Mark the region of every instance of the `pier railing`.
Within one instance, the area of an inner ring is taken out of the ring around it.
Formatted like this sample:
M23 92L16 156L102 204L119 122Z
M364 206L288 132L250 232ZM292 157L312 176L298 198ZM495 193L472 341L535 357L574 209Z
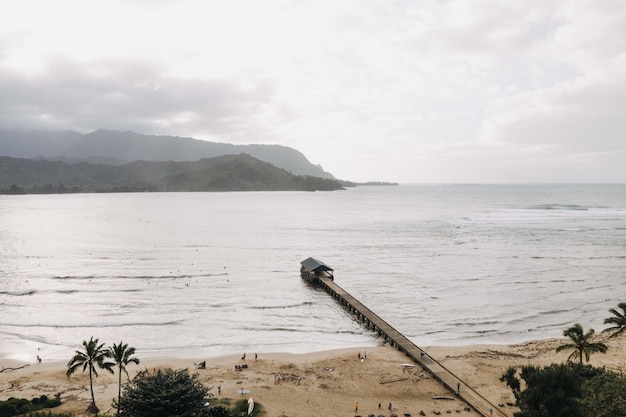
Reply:
M479 414L485 417L509 417L509 416L472 388L465 383L461 379L431 356L412 342L338 285L331 278L319 278L318 283L337 301L351 312L361 322L368 328L384 338L387 343L401 351L433 376L458 397L464 401Z

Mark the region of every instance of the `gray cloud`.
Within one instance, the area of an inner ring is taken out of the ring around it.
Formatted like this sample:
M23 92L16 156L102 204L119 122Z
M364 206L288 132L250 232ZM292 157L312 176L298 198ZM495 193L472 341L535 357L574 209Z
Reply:
M35 76L4 69L0 71L0 125L7 128L70 128L78 130L88 130L99 128L134 130L144 133L183 134L187 132L204 132L208 135L220 136L224 135L237 139L250 134L246 128L248 121L272 95L272 85L268 82L259 82L243 86L231 79L216 79L206 80L174 78L163 75L163 69L143 63L107 61L84 63L67 59L57 58L47 61L44 72Z
M273 1L245 3L191 0L184 3L96 1L97 11L89 20L71 20L69 10L94 13L81 1L63 0L53 6L42 1L45 17L18 3L6 14L0 15L0 128L95 130L99 128L134 131L147 134L171 134L234 143L275 143L295 147L338 177L358 180L423 181L534 181L538 178L581 181L622 172L606 180L626 181L626 173L614 156L623 153L626 88L626 3L620 0L607 0L601 4L579 0L506 2L489 0L462 0L411 2L376 2L319 0L315 2ZM583 162L588 172L582 178L579 166Z
M545 149L551 147L562 156L584 152L609 153L619 150L626 150L626 109L623 105L626 99L626 58L615 62L608 68L578 80L548 89L522 95L506 104L510 108L500 113L496 112L493 118L485 123L484 130L488 140L501 146L512 145L519 147L543 146Z

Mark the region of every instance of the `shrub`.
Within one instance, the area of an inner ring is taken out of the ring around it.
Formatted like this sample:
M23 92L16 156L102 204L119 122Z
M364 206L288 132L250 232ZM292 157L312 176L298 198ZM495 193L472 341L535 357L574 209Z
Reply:
M0 402L0 417L10 417L16 415L17 411L17 408L12 404L8 402Z
M24 398L16 398L12 397L5 401L0 401L0 417L22 415L26 415L38 417L41 416L54 416L50 411L48 414L40 413L33 413L39 410L46 408L52 408L61 405L60 394L56 394L54 399L49 399L46 395L42 395L39 397L33 397L30 401ZM62 417L65 415L58 415Z
M607 371L603 368L595 368L589 365L576 365L570 364L554 364L541 368L530 366L523 366L519 375L524 381L527 388L521 390L522 385L515 368L509 368L502 376L501 381L506 382L515 395L517 404L520 408L520 412L515 413L515 417L538 417L551 416L558 417L565 416L569 417L586 416L603 417L626 416L626 401L623 394L626 390L626 376Z
M208 409L205 405L205 398L209 391L198 379L198 374L190 375L187 369L181 370L166 369L159 370L155 373L143 372L137 375L131 383L125 386L119 404L113 403L119 409L122 416L144 417L208 416Z

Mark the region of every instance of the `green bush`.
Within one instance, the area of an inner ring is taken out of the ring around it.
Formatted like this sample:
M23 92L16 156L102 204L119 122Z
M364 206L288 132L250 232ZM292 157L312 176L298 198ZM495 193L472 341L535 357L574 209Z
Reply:
M35 397L30 400L22 398L16 398L12 397L5 401L0 401L0 417L9 417L21 415L25 415L37 417L54 416L50 411L46 414L36 412L45 408L53 408L61 404L60 394L56 394L54 399L49 399L46 395L42 395L39 397ZM59 417L65 417L68 415L56 415Z
M9 398L7 402L15 407L17 411L16 413L19 414L23 414L31 410L31 402L23 398L15 398L11 397L13 398Z
M17 408L12 404L7 401L6 402L2 401L4 402L0 402L0 417L10 417L16 415L17 411Z
M603 417L626 416L626 401L623 394L626 390L626 376L608 371L603 368L595 368L590 365L569 364L553 364L542 368L533 366L523 366L519 374L515 368L509 368L502 376L501 381L506 382L513 392L520 410L514 417L536 417L555 416L579 417L586 416ZM525 383L526 388L522 391L520 377Z
M145 372L141 373L129 384L125 386L119 403L114 402L114 406L118 407L122 416L147 417L157 417L192 416L196 417L208 415L208 407L205 407L205 399L209 390L199 381L198 374L190 375L187 369L180 370L166 369L158 370L154 373Z
M213 406L209 407L208 412L208 416L211 417L231 417L231 414L228 408L224 406L220 405L215 405L217 406Z

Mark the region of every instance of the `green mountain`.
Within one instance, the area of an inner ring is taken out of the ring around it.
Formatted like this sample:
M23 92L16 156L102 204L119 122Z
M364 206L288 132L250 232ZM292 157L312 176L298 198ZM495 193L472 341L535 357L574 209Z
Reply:
M341 189L342 185L338 180L294 174L246 154L237 154L184 162L164 161L157 162L139 161L117 166L89 163L85 162L72 164L59 161L35 160L5 157L0 157L0 193L9 194L36 193L101 192L139 192L143 191L164 192L205 191L329 191Z
M303 175L334 179L333 175L324 171L320 165L314 165L300 152L292 148L278 145L264 145L258 144L238 145L205 141L187 137L146 135L134 133L100 129L86 134L73 131L16 131L0 130L0 155L16 158L56 160L70 163L89 162L107 165L121 165L136 161L197 161L204 158L211 158L224 155L244 153L298 175Z

